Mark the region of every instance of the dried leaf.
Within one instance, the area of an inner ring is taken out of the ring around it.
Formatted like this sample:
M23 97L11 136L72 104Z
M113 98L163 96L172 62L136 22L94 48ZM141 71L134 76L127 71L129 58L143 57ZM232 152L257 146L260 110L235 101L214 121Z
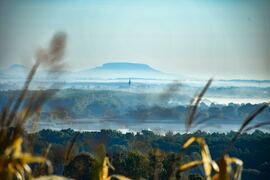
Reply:
M188 170L200 165L204 163L201 161L196 160L198 161L193 161L182 165L178 168L179 172L187 171Z

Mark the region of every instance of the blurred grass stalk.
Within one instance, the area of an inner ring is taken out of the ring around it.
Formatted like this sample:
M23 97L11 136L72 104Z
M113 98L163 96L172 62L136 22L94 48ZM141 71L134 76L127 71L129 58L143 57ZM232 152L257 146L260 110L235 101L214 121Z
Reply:
M32 127L36 127L34 125L37 121L39 117L42 106L51 94L47 93L41 91L36 93L31 94L27 103L26 98L28 94L29 87L37 71L38 67L42 64L48 67L51 73L57 70L62 66L61 60L63 56L66 43L66 35L61 32L55 34L51 41L49 48L47 50L43 49L38 49L36 56L36 61L28 75L22 90L18 98L14 102L11 98L1 113L0 134L0 177L7 180L12 179L32 179L32 171L29 165L35 163L46 164L48 168L48 174L52 174L52 167L50 161L44 157L40 156L34 156L30 153L22 152L22 147L24 132L24 124L36 114L35 121L32 121Z
M228 179L240 180L243 168L243 164L242 160L235 158L229 156L228 153L231 148L236 141L240 136L242 132L246 132L256 128L261 127L265 125L269 125L270 123L269 121L263 122L258 123L254 125L248 126L253 120L269 106L269 103L264 103L256 110L249 115L243 122L240 128L236 133L236 134L232 139L222 155L217 161L213 161L208 147L206 143L203 138L199 137L191 137L184 143L183 148L185 149L195 142L199 143L201 150L201 155L202 159L193 161L187 163L182 165L178 168L178 172L183 172L201 165L203 166L205 175L207 180L230 180ZM197 97L192 98L189 106L188 111L186 122L186 129L188 133L188 131L196 121L197 116L196 114L200 103L204 95L209 88L212 82L212 79L210 79L202 90Z

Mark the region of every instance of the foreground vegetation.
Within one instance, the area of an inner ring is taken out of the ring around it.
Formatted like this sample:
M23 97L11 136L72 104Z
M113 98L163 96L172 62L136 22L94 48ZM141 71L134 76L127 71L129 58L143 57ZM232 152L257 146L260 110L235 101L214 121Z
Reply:
M231 158L228 154L233 154L247 160L253 159L246 167L250 168L245 170L248 178L252 178L254 173L261 178L268 177L269 163L269 135L258 131L251 135L245 134L249 138L240 144L239 138L243 138L242 134L260 126L269 125L269 121L257 122L253 125L249 124L268 107L269 103L262 104L245 118L237 132L226 134L211 134L209 139L207 133L199 132L192 134L174 135L170 133L163 137L154 134L148 131L144 131L135 135L130 133L124 134L110 130L98 132L81 133L70 130L58 131L46 130L33 134L26 134L24 125L28 122L32 125L32 130L35 131L37 123L40 117L42 107L57 91L54 84L50 91L37 91L30 94L28 90L31 82L40 64L49 66L49 72L53 72L62 67L61 60L65 46L66 38L65 34L59 33L54 36L48 49L40 49L37 53L36 61L29 73L23 88L18 97L9 97L2 109L0 128L0 177L4 179L37 179L67 179L63 177L41 176L51 174L54 167L54 173L77 179L91 179L108 180L113 179L128 180L127 176L137 179L199 179L216 180L241 179L243 161L235 157ZM211 85L212 79L210 79L198 95L194 96L186 110L186 133L190 130L195 123L204 123L207 119L199 119L199 106L203 96ZM190 152L181 152L180 144L185 149L189 148ZM250 142L249 136L256 137ZM192 144L198 142L200 148ZM192 169L191 174L186 171ZM115 170L113 175L110 170ZM209 150L213 150L212 155ZM111 162L116 166L114 168Z
M183 151L181 147L188 138L194 136L204 138L208 145L211 153L214 160L218 159L222 154L236 133L232 132L226 134L222 133L208 133L199 131L193 134L176 134L168 133L164 136L157 135L150 131L143 131L137 134L129 133L123 134L117 131L109 130L103 130L100 132L81 132L78 136L74 147L72 151L72 159L82 164L74 166L74 161L65 166L64 162L65 152L76 132L70 129L60 131L42 130L36 134L33 147L36 154L40 154L50 143L52 146L48 156L52 163L56 174L61 175L63 173L72 177L79 176L79 171L78 167L84 167L84 172L81 178L89 176L93 170L91 165L84 164L78 159L91 159L94 164L94 159L100 151L99 147L103 144L110 159L115 168L114 173L122 174L135 179L143 178L148 179L156 179L153 177L157 176L161 179L169 179L169 177L176 177L192 175L192 176L199 175L204 176L203 170L199 167L181 174L176 173L177 167L181 164L194 160L201 159L200 150L199 146L193 144L190 148ZM270 156L268 155L270 151L270 134L257 130L251 134L243 134L233 146L229 152L231 156L239 158L244 161L243 179L267 179L270 175Z

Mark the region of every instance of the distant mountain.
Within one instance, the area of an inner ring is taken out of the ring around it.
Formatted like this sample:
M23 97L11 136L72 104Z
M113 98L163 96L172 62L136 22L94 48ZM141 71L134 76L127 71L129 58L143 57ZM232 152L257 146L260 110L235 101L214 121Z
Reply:
M0 71L0 77L1 79L18 78L18 79L25 78L27 74L30 70L29 68L23 65L19 64L14 64L10 65L8 68L2 69Z
M170 74L162 72L146 64L133 63L123 62L117 62L115 63L106 63L102 65L97 67L79 71L73 72L64 71L60 74L67 80L76 80L99 79L120 79L118 78L125 79L131 78L144 79L166 79L170 80L175 79L184 79L184 77L177 76ZM0 69L0 79L25 79L30 70L30 68L20 64L14 64L4 69ZM44 69L40 69L35 77L36 79L40 78L42 79L47 77L48 71Z
M18 80L16 79L25 80L27 76L31 69L29 67L19 64L13 64L9 66L10 67L0 69L0 80L3 79L13 79ZM48 74L52 74L52 72L47 69L44 69L40 68L35 75L35 79L41 78L39 79L44 79L49 77ZM61 73L61 75L65 76L70 74L70 72L63 70L58 70L57 73Z
M13 64L9 66L9 69L27 69L27 67L21 64Z
M89 78L107 78L111 79L118 78L136 78L157 79L172 79L175 77L174 76L160 71L153 68L146 64L131 63L125 62L117 62L115 63L106 63L101 66L100 66L86 70L80 71L76 73L77 78L78 77Z
M20 73L21 72L25 73L25 72L29 71L29 68L23 65L19 64L13 64L9 66L8 69L5 70L10 73L11 72L15 72L16 74L16 72Z
M118 63L106 63L99 67L94 68L93 70L101 70L118 71L137 71L160 72L160 71L154 69L148 65L146 64L129 63L125 62L120 62Z

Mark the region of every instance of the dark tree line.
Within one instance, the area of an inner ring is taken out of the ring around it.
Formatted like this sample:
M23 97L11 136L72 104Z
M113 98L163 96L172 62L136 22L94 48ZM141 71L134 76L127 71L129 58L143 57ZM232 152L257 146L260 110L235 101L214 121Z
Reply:
M181 145L191 136L203 137L206 141L209 147L213 159L217 159L224 151L224 150L234 136L236 132L224 133L209 133L198 131L192 134L176 134L168 133L164 136L158 135L150 131L144 131L135 134L131 133L123 134L117 131L109 130L103 130L99 132L81 132L78 136L71 154L71 161L67 163L64 162L65 154L67 148L71 140L76 133L70 129L58 131L48 130L43 130L34 135L35 137L33 149L35 153L40 154L49 144L53 145L47 157L52 161L56 173L75 178L80 179L79 177L90 177L100 165L97 160L100 152L99 146L103 146L112 163L115 168L114 174L121 174L134 179L138 179L142 177L146 179L155 179L156 176L160 179L170 179L168 178L178 179L188 175L190 179L199 178L204 175L200 167L183 174L178 174L176 170L180 164L196 159L200 159L200 149L197 145L193 145L187 150L182 150ZM251 134L244 133L228 153L232 156L238 158L244 161L243 179L265 179L270 176L270 145L270 134L257 130Z

